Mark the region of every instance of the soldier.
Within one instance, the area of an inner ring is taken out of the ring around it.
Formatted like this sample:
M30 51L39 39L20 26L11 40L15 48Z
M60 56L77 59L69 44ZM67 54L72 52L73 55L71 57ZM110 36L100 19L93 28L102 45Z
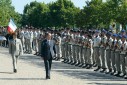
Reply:
M73 62L73 57L72 53L73 55L72 51L73 53L72 49L73 37L73 30L70 30L70 34L69 38L68 49L70 61L67 63L70 64Z
M57 33L55 39L56 46L55 44L56 48L56 60L58 60L59 61L62 55L61 54L61 38L60 33Z
M106 61L107 59L106 63L108 68L108 71L104 73L109 74L111 71L112 73L111 60L111 47L113 40L111 37L112 33L110 32L108 32L107 35L106 50Z
M126 76L125 65L126 67L125 62L126 52L127 48L127 44L126 40L127 36L125 35L123 35L121 40L122 40L121 50L120 57L120 62L122 69L122 73L124 74L120 76L124 77L125 76L126 78L125 74Z
M105 72L106 68L106 48L105 50L106 42L107 39L106 34L107 32L104 30L102 30L101 37L100 50L101 60L102 66L101 64L102 70L99 72Z
M77 66L81 64L80 59L80 54L81 50L80 47L80 31L77 31L76 38L76 52L77 62L75 66Z
M33 33L31 28L29 29L28 38L28 43L29 41L28 48L28 53L31 54L32 52L32 47L33 37Z
M116 73L115 60L115 45L117 41L116 39L117 35L118 34L113 34L112 38L113 40L111 47L111 61L113 70L111 74L112 75L114 75L115 71Z
M37 55L39 56L41 52L41 48L40 50L41 44L41 40L42 42L41 38L41 34L42 34L40 30L41 29L38 29L37 34L37 38L38 46L38 50Z
M77 59L76 54L77 53L76 50L76 31L74 31L73 38L73 43L72 47L73 53L72 51L73 59L73 63L70 65L75 65L77 63Z
M25 41L24 36L24 32L23 27L20 32L20 38L22 43L23 49L24 51L25 48L24 43Z
M61 62L65 62L66 60L66 47L65 49L66 43L66 33L63 33L62 38L62 55L64 60Z
M121 73L120 60L120 51L122 43L121 38L123 37L120 35L117 36L117 41L115 45L115 60L116 68L117 72L113 75L116 76L118 76L119 77Z
M28 29L26 27L26 30L24 32L24 38L25 42L24 40L25 48L25 53L29 52L28 51L28 47L29 41L28 43L28 38L29 32L28 34Z
M89 33L88 36L88 40L86 45L87 47L87 52L86 53L87 59L86 63L87 65L86 69L91 69L93 64L92 58L93 52L93 44L92 37Z
M89 33L85 32L84 34L83 47L82 53L84 57L84 66L83 64L82 68L86 68L88 65L87 61L88 61L87 57L86 53L87 55L87 46L88 38L87 34Z
M98 71L101 67L100 55L99 50L100 46L99 48L101 40L101 39L99 35L99 31L98 30L95 32L95 36L93 40L95 41L93 41L94 43L93 42L94 50L94 57L92 58L95 58L95 63L97 64L98 68L93 71Z
M38 35L36 29L34 29L33 36L33 46L36 53L33 55L37 55L38 50L38 46L37 35Z
M80 60L81 64L78 66L81 67L84 65L84 54L83 50L84 38L84 31L82 31L81 34L79 42L80 46L79 49L80 47Z

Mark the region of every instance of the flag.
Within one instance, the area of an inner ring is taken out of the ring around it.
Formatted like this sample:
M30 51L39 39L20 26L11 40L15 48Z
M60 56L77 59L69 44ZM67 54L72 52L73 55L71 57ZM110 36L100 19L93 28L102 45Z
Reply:
M9 33L14 33L17 28L17 27L12 19L11 18L7 29Z

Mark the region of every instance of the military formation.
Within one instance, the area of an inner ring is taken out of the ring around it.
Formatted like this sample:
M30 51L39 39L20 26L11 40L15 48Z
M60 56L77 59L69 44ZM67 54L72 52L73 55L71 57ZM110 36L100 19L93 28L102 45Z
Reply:
M32 27L26 27L19 30L18 31L18 36L21 40L23 48L24 53L28 53L31 54L34 50L35 54L33 55L41 56L41 43L45 38L45 33L50 32L52 35L52 41L53 39L56 45L56 53L54 57L54 60L58 60L62 59L63 60L62 62L77 66L81 67L82 68L88 69L97 68L93 70L95 71L99 71L102 73L109 74L127 79L127 68L126 70L127 64L127 38L125 30L123 30L120 32L116 34L117 33L112 33L112 31L100 30L87 30L87 31L75 29L72 30L68 28L64 29L57 30L47 29L39 29Z

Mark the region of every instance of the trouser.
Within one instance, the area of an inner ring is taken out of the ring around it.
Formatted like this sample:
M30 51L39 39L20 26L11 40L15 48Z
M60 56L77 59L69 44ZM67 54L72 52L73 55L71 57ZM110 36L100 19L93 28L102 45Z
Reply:
M38 53L41 53L41 40L38 40Z
M83 63L84 62L86 65L87 63L87 59L88 61L87 56L87 48L85 47L83 47L82 52L84 59Z
M86 54L87 58L86 64L88 64L92 65L93 64L92 57L93 53L93 49L89 48L87 48L87 56Z
M94 47L94 57L92 58L95 58L95 62L98 66L102 67L101 66L100 58L99 47Z
M108 49L106 51L106 57L107 63L106 61L108 69L112 69L111 66L111 51L112 50Z
M73 61L72 50L72 45L70 43L68 46L68 49L70 61Z
M38 44L37 39L34 39L33 42L33 48L37 53L38 51Z
M65 49L65 43L63 43L62 46L62 55L65 60L65 52L66 54Z
M23 50L25 49L24 42L24 38L22 38L20 39L22 44Z
M31 53L32 53L32 40L28 39L28 52Z
M28 51L28 46L29 44L28 39L25 38L25 51Z
M77 58L77 62L80 63L80 49L79 45L76 45L76 50L77 54L76 52L77 56L76 54Z
M69 60L68 57L68 45L69 44L65 43L65 49L64 47L65 55L65 60Z
M12 57L13 69L17 69L17 61L19 56L17 56L13 54L12 53Z
M83 50L83 46L80 46L81 51L80 51L81 63L84 64L84 55Z
M120 54L120 65L122 68L122 73L125 74L126 73L125 68L125 60L126 54Z
M116 68L118 72L121 72L120 61L120 51L116 51L115 54L115 60Z
M102 65L101 66L102 68L106 68L106 51L104 47L101 47L100 50L101 59Z
M115 51L111 51L111 61L113 70L116 71L115 62Z
M73 52L72 56L73 54L73 61L76 62L77 62L76 55L76 45L73 45L72 50L73 50L72 54Z
M57 44L56 47L56 55L57 53L56 57L60 59L61 57L61 46Z
M46 73L46 77L50 77L51 66L52 64L52 59L47 59L49 60L44 59L45 69Z

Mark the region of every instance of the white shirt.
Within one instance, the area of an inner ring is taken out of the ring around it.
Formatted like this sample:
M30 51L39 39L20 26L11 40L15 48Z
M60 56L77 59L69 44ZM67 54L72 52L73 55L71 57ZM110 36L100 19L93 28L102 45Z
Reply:
M110 48L112 44L113 40L110 36L109 41L107 38L107 43L110 45L106 47L106 49L110 49Z
M94 36L93 43L94 48L95 47L99 47L99 45L101 41L101 37L99 36L95 37Z
M106 36L105 36L101 38L101 41L105 44L106 44L107 38ZM100 47L104 47L102 44Z
M126 41L121 45L125 45L123 47L123 51L122 49L121 54L126 54L127 50L127 41Z

